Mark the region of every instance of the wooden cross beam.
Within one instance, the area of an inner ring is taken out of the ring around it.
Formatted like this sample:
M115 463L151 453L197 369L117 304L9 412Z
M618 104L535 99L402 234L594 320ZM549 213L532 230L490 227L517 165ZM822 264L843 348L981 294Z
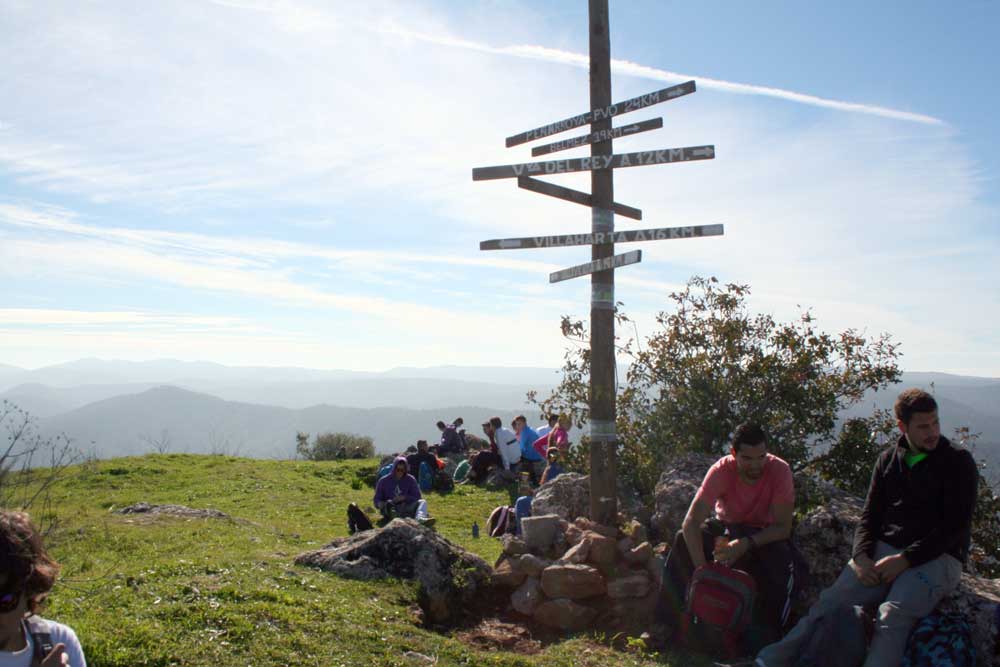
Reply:
M613 201L613 177L615 169L650 165L715 159L715 147L710 145L613 154L613 139L663 127L662 117L612 128L611 118L696 92L696 84L690 81L616 103L611 102L608 0L589 0L590 111L505 138L509 148L589 125L589 134L532 148L532 157L589 145L590 157L585 157L475 168L472 173L473 180L516 179L520 188L591 207L591 232L583 234L484 240L479 249L492 250L590 245L592 261L549 274L551 283L591 275L590 388L590 518L608 526L617 519L615 367L614 332L614 269L641 262L641 249L614 255L614 243L690 238L723 235L722 224L615 231L614 214L641 220L642 211ZM591 194L532 178L539 175L589 171L591 175Z

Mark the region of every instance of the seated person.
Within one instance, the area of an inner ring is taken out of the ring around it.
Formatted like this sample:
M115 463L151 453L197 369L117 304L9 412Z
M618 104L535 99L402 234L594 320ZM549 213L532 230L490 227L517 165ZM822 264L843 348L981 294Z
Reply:
M427 473L433 476L440 469L439 458L429 451L427 440L418 440L416 446L416 452L407 456L406 459L409 470L413 471L416 475L420 475L421 464L427 464Z
M86 667L86 661L77 636L68 626L36 616L55 581L60 566L47 554L39 534L25 512L1 511L0 516L0 639L4 640L0 648L0 665L25 665ZM46 653L40 641L42 633L48 633L51 645Z
M502 420L498 417L492 417L489 421L482 424L483 431L489 439L490 449L479 452L472 460L472 470L469 478L478 482L485 478L491 466L496 466L515 475L520 461L520 451L519 442L514 433L502 427Z
M436 424L442 435L437 450L437 454L442 457L461 453L463 449L462 442L455 424L446 424L442 421L438 421Z
M503 465L497 444L489 422L484 422L482 426L483 430L489 441L489 449L475 451L471 449L468 453L468 473L463 481L478 483L485 479L491 468Z
M559 461L561 456L560 450L556 447L550 447L547 452L547 465L542 475L540 485L544 485L545 483L554 479L565 471Z
M808 613L781 641L765 647L757 656L756 664L769 667L798 664L798 658L818 619L830 610L847 605L878 606L874 632L864 665L870 667L901 664L912 627L958 586L971 541L971 525L980 474L971 453L941 436L937 402L929 393L912 388L901 393L893 407L901 435L897 441L881 453L876 462L861 518L855 533L852 557L832 586L824 591Z
M554 414L549 414L546 419L546 423L537 427L535 429L539 437L544 437L551 431L554 429L558 421L558 415Z
M519 415L514 419L515 430L519 440L520 452L520 472L528 472L533 484L537 484L545 465L545 459L533 446L538 437L537 433L527 425L525 415Z
M757 583L759 615L755 615L754 625L762 630L766 637L778 638L788 622L791 596L799 587L790 539L794 504L794 487L791 469L785 461L767 452L766 434L757 424L743 423L735 431L730 452L710 468L692 502L666 561L657 612L658 621L674 631L678 628L685 612L686 594L694 569L713 559L749 573ZM715 546L716 538L702 526L714 510L729 534Z
M422 497L416 479L410 474L407 459L401 456L396 458L393 467L392 473L381 478L376 485L374 499L374 504L386 522L396 517L403 518L417 518L418 504Z
M526 517L530 517L534 490L529 482L523 476L519 485L518 496L514 504L515 510L515 535L521 535L521 520Z
M564 454L568 452L569 446L568 430L571 426L571 422L568 416L564 415L560 415L556 419L555 427L549 430L546 434L542 435L534 442L533 446L540 455L544 457L551 448L556 447Z

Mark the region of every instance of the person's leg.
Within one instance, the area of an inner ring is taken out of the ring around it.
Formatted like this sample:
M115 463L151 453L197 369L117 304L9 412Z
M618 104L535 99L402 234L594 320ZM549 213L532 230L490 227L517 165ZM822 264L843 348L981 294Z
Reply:
M516 528L515 533L520 536L521 533L521 522L523 518L532 516L531 515L532 496L520 496L515 502L515 520Z
M407 502L402 502L395 506L396 515L401 518L415 518L419 501L417 500Z
M889 586L884 584L868 587L859 581L849 563L844 568L834 584L822 592L817 602L811 606L807 615L798 622L784 638L763 648L757 655L758 663L770 667L783 667L795 664L801 650L811 634L813 626L827 611L842 605L854 605L871 606L882 602L889 590ZM891 553L880 546L876 553L876 559Z
M751 573L757 582L761 600L760 609L764 616L763 621L774 634L774 638L779 638L787 628L792 605L792 592L796 584L791 545L786 539L764 545L756 549L751 555L752 560Z
M658 622L664 623L674 629L678 628L685 610L687 590L694 569L689 550L682 531L677 531L673 545L664 564L662 580L658 597L655 615ZM703 549L707 560L712 560L712 551L714 547L714 537L702 529Z
M875 631L864 667L875 667L883 665L898 665L902 660L909 635L914 625L922 618L930 613L943 598L955 590L961 577L961 563L950 555L943 555L927 563L904 571L893 583L883 603L879 606L875 626Z
M424 498L417 501L415 514L415 518L419 520L424 520L429 517L429 513L427 507L427 502Z

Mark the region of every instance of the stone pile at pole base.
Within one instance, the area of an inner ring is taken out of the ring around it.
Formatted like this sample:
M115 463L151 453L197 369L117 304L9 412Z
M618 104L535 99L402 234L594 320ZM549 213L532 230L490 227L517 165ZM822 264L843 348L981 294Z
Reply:
M502 539L504 552L498 561L493 576L493 584L510 590L510 604L515 611L551 628L570 631L596 627L638 634L645 630L655 606L663 562L646 538L646 530L639 522L631 522L623 529L601 525L581 516L571 522L555 514L528 517L522 520L522 536L505 535Z

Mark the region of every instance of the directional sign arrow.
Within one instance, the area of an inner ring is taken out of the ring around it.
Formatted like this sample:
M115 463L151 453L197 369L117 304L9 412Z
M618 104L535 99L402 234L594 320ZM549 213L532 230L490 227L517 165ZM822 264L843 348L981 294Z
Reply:
M611 243L638 242L720 236L724 234L724 224L656 228L636 230L576 234L553 236L542 236L487 240L480 243L480 250L526 249L600 244Z
M473 181L530 176L631 167L708 159L713 159L715 155L714 145L666 149L609 155L600 155L588 157L508 165L474 168L472 173Z
M523 189L550 196L586 206L593 207L592 196L589 194L533 178L524 176L518 179L518 186ZM615 202L612 207L615 214L637 220L642 220L642 211L638 209Z
M633 250L625 253L604 258L551 273L549 277L550 283L558 282L602 271L637 263L641 261L641 250Z
M606 119L690 94L696 91L696 82L692 80L685 83L666 88L610 105L601 109L597 109L506 138L506 146L511 147L562 132L574 129L593 122Z
M532 148L532 157L556 152L582 146L631 135L663 127L663 118L655 118L628 125L602 131Z

